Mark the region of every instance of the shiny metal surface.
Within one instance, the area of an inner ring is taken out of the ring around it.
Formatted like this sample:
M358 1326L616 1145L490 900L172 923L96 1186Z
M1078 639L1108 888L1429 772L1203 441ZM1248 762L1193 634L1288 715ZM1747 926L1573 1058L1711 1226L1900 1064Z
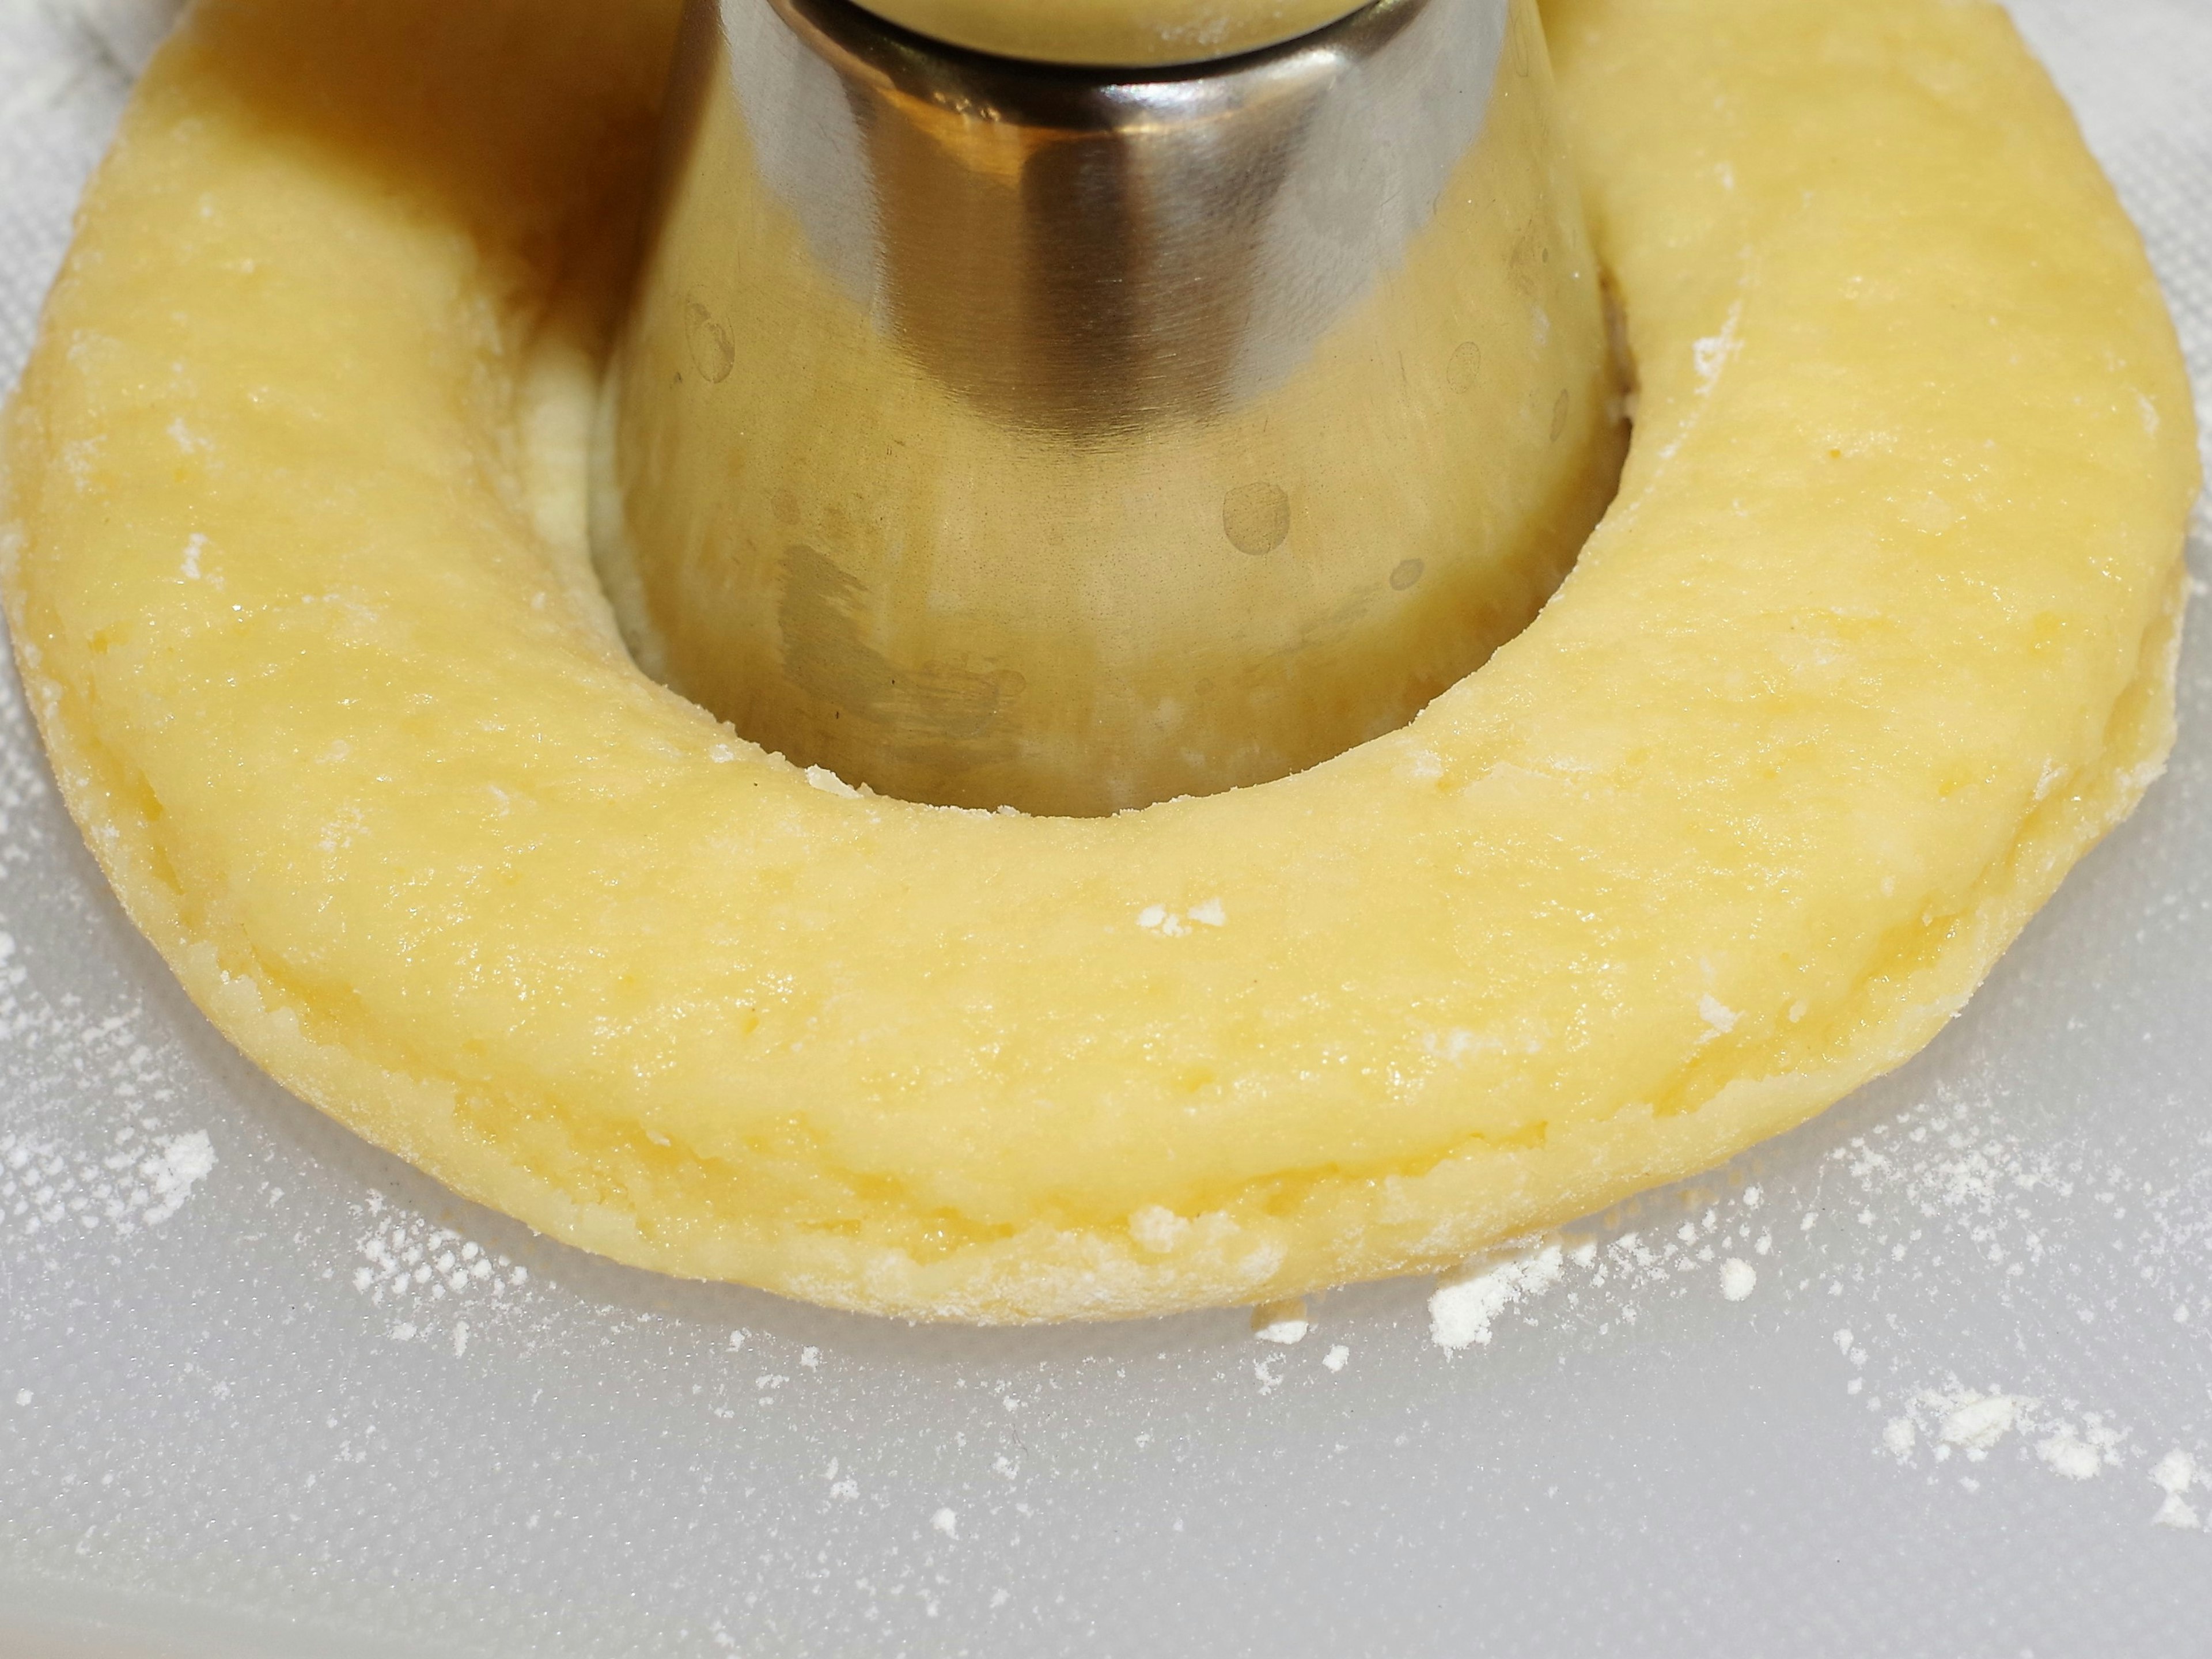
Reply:
M898 32L839 0L695 0L678 58L654 228L603 410L593 520L599 561L641 661L763 746L907 799L1091 814L1281 777L1399 726L1525 624L1565 572L1611 490L1623 441L1595 268L1553 123L1547 58L1528 0L1384 0L1296 45L1205 70L1125 79L965 55Z
M1030 61L1115 67L1174 65L1215 60L1295 40L1357 9L1363 0L862 0L867 9L893 23L947 44Z

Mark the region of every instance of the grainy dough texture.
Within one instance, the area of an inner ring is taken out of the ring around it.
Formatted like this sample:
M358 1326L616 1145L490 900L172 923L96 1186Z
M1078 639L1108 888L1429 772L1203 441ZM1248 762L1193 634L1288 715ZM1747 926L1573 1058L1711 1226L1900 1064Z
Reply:
M2171 328L2132 229L1999 9L1927 0L1558 0L1547 17L1599 246L1624 301L1642 405L1620 496L1559 597L1528 631L1403 731L1279 784L1094 822L988 817L860 797L762 753L638 673L615 641L581 551L581 440L620 272L604 252L641 173L671 9L584 0L205 0L152 70L97 185L5 435L4 584L20 664L64 790L124 903L219 1026L299 1094L471 1196L622 1261L902 1316L992 1322L1147 1314L1435 1266L1705 1165L1802 1119L1926 1042L2082 852L2133 805L2168 747L2184 517L2197 485L2191 411Z

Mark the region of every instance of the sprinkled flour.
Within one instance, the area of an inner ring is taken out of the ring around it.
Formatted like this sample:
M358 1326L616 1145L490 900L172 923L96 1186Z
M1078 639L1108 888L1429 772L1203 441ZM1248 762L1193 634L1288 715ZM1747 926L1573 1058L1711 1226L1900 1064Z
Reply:
M1304 1301L1292 1300L1266 1304L1255 1310L1253 1319L1254 1334L1261 1340L1286 1346L1302 1342L1312 1328Z
M1892 1339L1899 1297L1924 1296L1923 1285L1957 1294L1963 1254L1968 1278L1986 1275L1997 1305L2065 1304L2084 1328L2113 1315L2113 1302L2069 1291L2084 1274L2081 1240L2130 1252L2121 1282L2134 1286L2145 1319L2169 1328L2190 1325L2190 1299L2203 1297L2201 1263L2212 1232L2212 1157L2160 1188L2120 1172L2111 1152L2086 1139L2031 1150L2005 1127L2002 1103L1942 1091L1830 1152L1809 1188L1794 1200L1753 1182L1729 1196L1725 1174L1635 1200L1562 1235L1481 1258L1439 1280L1428 1304L1431 1341L1454 1353L1492 1345L1512 1322L1599 1340L1682 1299L1701 1273L1725 1303L1744 1303L1771 1281L1784 1304L1811 1298L1855 1312L1829 1339L1844 1369L1841 1396L1869 1414L1871 1449L1901 1467L1981 1491L1984 1467L2005 1460L2077 1486L2126 1467L2142 1469L2162 1495L2154 1519L2169 1528L2199 1529L2196 1453L2178 1445L2152 1465L2138 1436L2106 1405L2079 1401L2054 1358L2031 1365L2033 1387L1912 1377Z
M459 1315L465 1306L495 1307L518 1294L529 1281L528 1269L453 1231L388 1204L381 1194L373 1194L357 1208L373 1227L356 1245L361 1262L349 1275L353 1290L397 1316L386 1334L403 1343L430 1336L436 1328L447 1330L456 1357L465 1352L469 1338ZM732 1347L742 1346L742 1333L732 1336Z
M2195 1530L2201 1527L2197 1510L2186 1496L2198 1484L2200 1478L2194 1461L2187 1452L2178 1449L2169 1451L2150 1472L2149 1479L2163 1495L2163 1500L2153 1518L2156 1524L2179 1529Z
M1540 1297L1560 1280L1564 1252L1557 1241L1540 1241L1520 1247L1515 1254L1478 1259L1441 1281L1429 1302L1431 1339L1437 1346L1454 1352L1492 1341L1493 1322L1512 1307Z
M40 1079L7 1085L0 1120L0 1234L48 1247L61 1240L100 1233L120 1239L161 1225L176 1217L217 1166L217 1151L208 1131L174 1128L170 1110L175 1097L160 1057L144 1038L145 1014L136 1004L119 1012L94 1013L73 996L55 1000L29 983L28 964L12 933L0 932L0 1049L14 1065L35 1059ZM14 791L0 790L0 805L19 805ZM6 831L7 812L0 809L0 835Z

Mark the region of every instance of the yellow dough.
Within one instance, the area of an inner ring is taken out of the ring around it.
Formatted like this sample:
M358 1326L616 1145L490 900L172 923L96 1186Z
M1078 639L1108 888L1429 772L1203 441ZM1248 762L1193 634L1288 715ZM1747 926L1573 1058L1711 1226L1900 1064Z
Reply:
M857 795L758 751L638 672L616 644L582 553L582 435L617 287L605 230L641 179L671 8L597 0L205 0L147 80L96 187L6 433L5 587L21 668L65 795L127 908L216 1023L290 1088L469 1195L621 1261L901 1316L992 1322L1119 1316L1249 1300L1439 1264L1712 1163L1806 1117L1927 1042L2081 854L2131 807L2168 747L2184 520L2197 483L2191 409L2172 330L2132 228L1998 8L1942 0L1559 0L1547 16L1599 246L1624 304L1642 404L1620 496L1559 595L1526 632L1404 730L1281 783L1096 821L988 817Z

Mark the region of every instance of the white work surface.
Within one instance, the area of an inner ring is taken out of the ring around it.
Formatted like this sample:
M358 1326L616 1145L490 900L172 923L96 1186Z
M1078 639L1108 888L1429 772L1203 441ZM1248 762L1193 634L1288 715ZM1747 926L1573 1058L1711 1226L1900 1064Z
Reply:
M1486 1341L1461 1297L1453 1352L1432 1340L1430 1282L1389 1283L1322 1297L1302 1342L1263 1342L1241 1311L1111 1328L984 1334L878 1322L613 1268L460 1201L294 1102L225 1046L120 915L57 799L11 681L0 713L0 1652L10 1656L1731 1656L2196 1655L2212 1647L2212 633L2199 624L2184 660L2182 750L2137 817L2084 864L1960 1021L1915 1065L1723 1171L1567 1231L1561 1256L1495 1280ZM2148 234L2199 375L2212 386L2212 2L2026 0L2015 8ZM0 0L0 385L11 380L150 15L145 4Z

